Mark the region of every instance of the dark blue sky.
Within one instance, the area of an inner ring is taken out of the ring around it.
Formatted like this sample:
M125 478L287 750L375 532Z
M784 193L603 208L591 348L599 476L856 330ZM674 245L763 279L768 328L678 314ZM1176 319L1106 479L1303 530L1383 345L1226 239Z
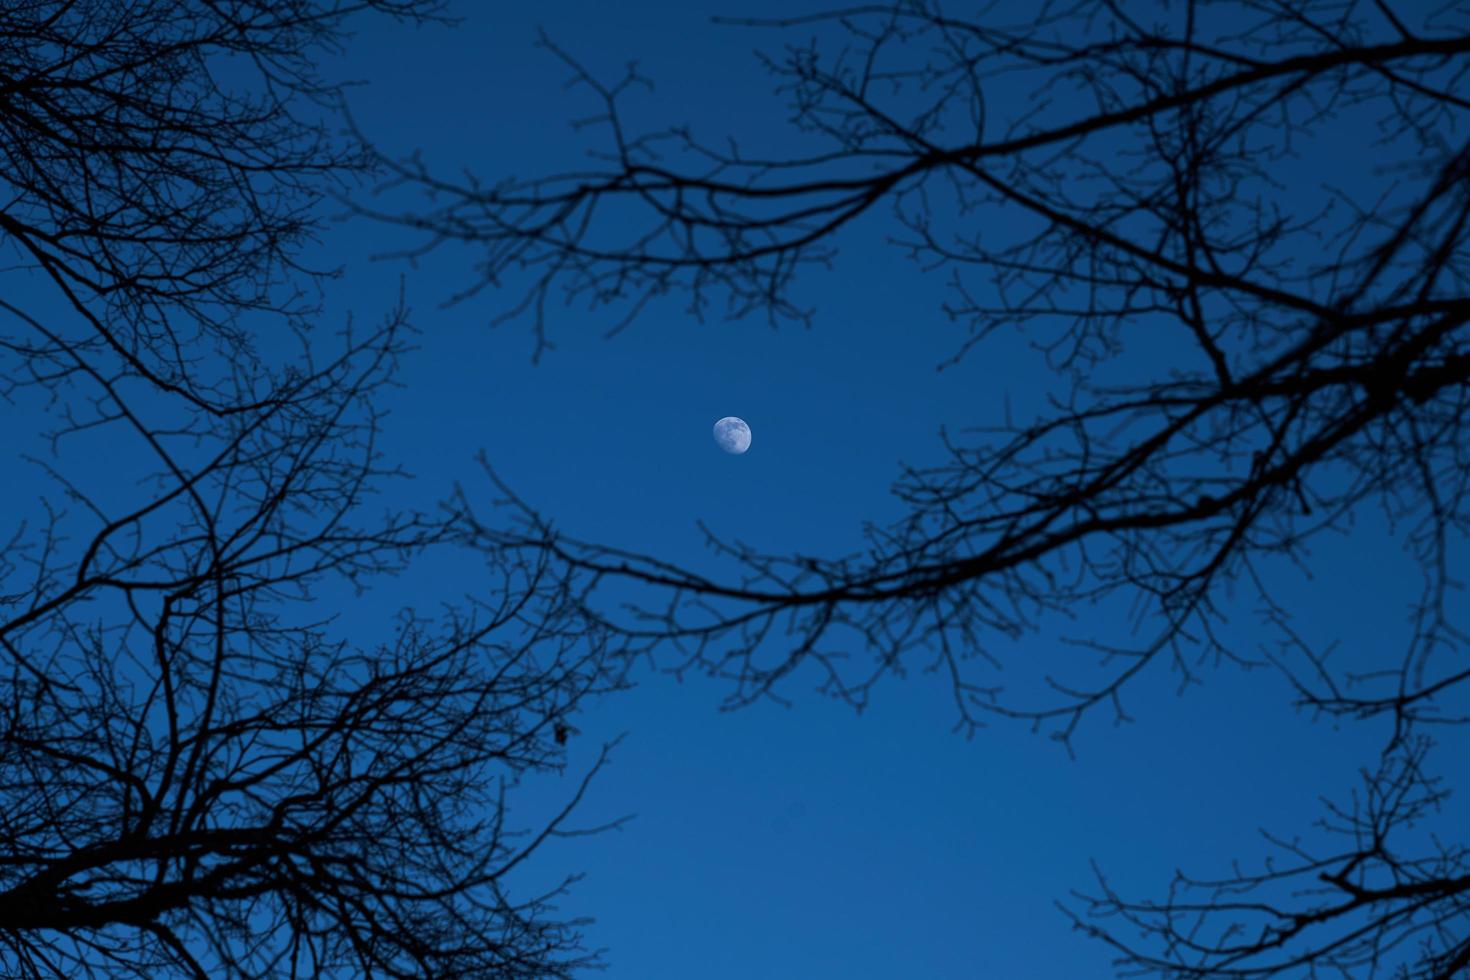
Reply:
M583 810L586 823L636 813L621 831L562 843L528 878L527 888L562 869L586 872L561 908L590 918L588 942L608 948L611 978L1068 977L1110 975L1108 950L1072 930L1053 902L1092 884L1090 860L1135 894L1160 894L1176 867L1209 877L1264 855L1259 829L1302 833L1319 814L1318 794L1349 791L1358 766L1371 762L1380 731L1336 729L1295 712L1277 676L1203 664L1204 685L1177 697L1178 678L1160 669L1140 680L1127 703L1137 723L1116 728L1095 716L1077 737L1078 758L1020 726L995 726L970 741L953 733L954 713L944 681L921 673L883 686L867 714L811 697L729 713L716 710L725 690L712 680L651 678L585 714L571 763L585 768L601 741L629 732ZM438 304L473 279L471 250L437 252L415 267L363 261L365 253L413 242L365 224L348 224L327 245L350 269L333 302L364 316L383 304L401 272L423 336L388 425L388 451L418 476L414 493L480 486L471 455L484 448L506 481L569 532L691 563L707 562L694 521L766 549L831 553L858 547L861 522L898 513L886 491L900 464L936 460L939 428L996 423L1007 399L1024 409L1053 380L1021 336L999 337L939 373L963 337L941 314L942 287L884 245L881 215L845 237L833 272L808 274L801 295L816 311L810 330L755 321L697 323L671 300L610 341L601 337L615 315L570 308L552 313L553 351L533 367L528 325L486 326L509 300L490 293L446 309ZM711 24L712 4L553 2L468 11L459 27L406 30L372 24L350 48L347 71L367 82L351 96L358 123L390 154L421 150L432 166L496 178L576 165L590 140L567 125L594 108L584 92L565 87L566 69L533 46L538 26L601 74L635 59L657 87L629 103L643 123L686 122L711 139L730 131L756 146L784 147L786 110L750 52L780 38ZM1317 581L1283 580L1283 593L1307 635L1393 642L1413 585L1410 567L1389 541L1366 525L1320 547ZM401 601L428 605L474 586L455 573L414 575ZM753 425L754 449L741 458L716 451L709 425L730 413ZM1067 634L1119 638L1117 618L1078 608ZM1021 656L1058 656L1054 631L1023 642ZM530 786L522 814L555 800L566 786ZM1256 625L1244 608L1238 622L1248 648Z
M562 798L605 740L628 733L582 810L586 825L636 813L619 831L557 843L519 884L531 890L569 871L586 873L559 905L567 916L589 916L588 944L608 948L609 978L1064 978L1110 975L1108 950L1073 931L1053 903L1092 885L1091 860L1133 894L1160 894L1177 867L1208 877L1265 854L1258 829L1303 833L1320 813L1318 795L1350 790L1357 767L1372 762L1381 730L1339 729L1292 710L1288 688L1272 673L1201 664L1205 684L1177 697L1178 680L1161 665L1131 690L1129 726L1092 717L1076 738L1077 757L1021 726L996 725L970 740L953 733L955 714L945 681L922 673L882 685L865 715L790 688L796 702L721 713L718 682L643 676L638 687L591 707L579 721L567 782L529 785L516 812L527 823ZM671 300L613 339L602 338L615 315L572 308L552 313L553 350L534 366L528 325L487 326L511 299L490 292L446 308L443 301L474 280L472 251L439 251L415 265L370 259L414 239L356 219L332 229L311 261L346 269L329 294L327 317L378 318L402 283L422 337L390 405L384 452L416 476L403 498L431 503L457 483L490 498L473 456L483 449L509 484L570 533L692 564L709 564L695 521L767 550L832 554L860 547L861 523L898 514L887 490L903 463L937 460L940 429L997 423L1008 400L1022 410L1054 381L1022 336L999 336L941 373L964 337L941 313L942 286L885 245L881 214L840 240L841 257L831 273L808 272L800 296L816 311L810 329L753 320L696 322ZM333 72L363 80L350 97L357 124L390 155L420 150L434 167L492 178L575 166L589 141L567 124L594 107L534 41L539 26L596 72L612 73L633 58L657 86L630 104L645 123L686 122L711 139L732 131L758 146L784 147L786 110L750 52L780 38L710 23L729 6L701 2L458 4L459 26L415 29L367 21ZM1280 595L1306 636L1351 638L1361 649L1397 642L1416 574L1391 541L1367 519L1351 532L1316 546L1313 581L1283 574ZM476 591L472 567L428 564L370 597L375 607L435 607ZM1111 614L1080 607L1070 621L1018 645L1021 658L1061 657L1056 635L1117 638L1126 627ZM709 437L712 422L734 414L751 423L755 445L745 457L721 454ZM1243 607L1236 626L1249 647L1255 622ZM740 5L742 15L785 8L768 0ZM345 626L367 630L367 612Z

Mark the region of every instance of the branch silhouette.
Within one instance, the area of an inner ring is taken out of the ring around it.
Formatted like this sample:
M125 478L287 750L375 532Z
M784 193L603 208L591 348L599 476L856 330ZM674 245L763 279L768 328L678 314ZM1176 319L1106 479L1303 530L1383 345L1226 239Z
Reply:
M587 166L520 180L448 180L420 158L390 159L388 187L419 187L429 203L404 213L364 201L358 210L419 234L402 256L459 246L474 252L477 273L455 300L492 288L522 289L505 316L528 318L543 352L560 305L619 309L615 332L664 295L685 296L694 314L807 320L802 277L840 261L839 242L877 226L856 219L887 211L889 239L913 262L950 273L943 311L968 331L956 361L1004 328L1023 331L1062 383L1035 419L994 424L943 444L939 463L905 470L893 489L907 516L869 529L860 551L836 558L764 553L708 533L725 574L568 536L525 501L516 516L473 514L475 540L488 552L544 556L578 582L587 616L670 671L702 671L729 683L731 706L782 696L798 675L861 708L882 678L922 666L950 679L961 730L1004 716L1032 723L1070 746L1084 719L1101 710L1122 718L1131 681L1167 664L1190 684L1202 658L1277 666L1308 709L1347 720L1391 719L1384 761L1367 769L1366 802L1324 818L1353 845L1270 873L1179 885L1168 901L1132 904L1106 890L1082 908L1143 931L1141 944L1087 918L1087 928L1116 946L1122 968L1176 977L1360 974L1402 966L1403 975L1453 977L1470 959L1465 848L1416 836L1443 792L1423 768L1428 736L1470 720L1464 630L1455 617L1453 567L1467 527L1470 144L1464 141L1470 22L1453 6L1414 16L1390 3L1048 4L1014 24L999 11L965 20L920 0L739 25L809 33L765 58L807 153L759 158L679 128L636 134L622 112L640 76L605 83L547 38L543 42L599 107L586 126L600 139ZM1349 674L1296 635L1270 584L1273 569L1311 566L1310 544L1380 507L1423 572L1424 586L1402 651L1360 650L1371 669ZM1118 603L1151 633L1143 643L1076 640L1081 657L1018 693L997 680L998 646L1102 601ZM1343 183L1294 170L1296 153L1345 132L1369 134ZM1223 635L1233 589L1252 594L1274 639L1262 652L1239 649ZM1152 343L1179 353L1145 364L1129 353ZM1421 858L1386 849L1389 836L1406 834ZM1238 896L1271 892L1271 905Z
M593 831L572 824L573 809L612 748L608 745L560 810L540 822L516 823L509 806L522 779L565 771L568 722L585 698L621 685L608 639L580 617L565 570L529 552L484 556L483 573L433 617L411 609L375 623L361 598L426 555L457 547L464 535L456 513L378 509L374 497L401 473L379 451L380 403L413 332L403 303L368 330L349 322L324 338L312 320L319 275L303 263L323 198L370 170L364 147L329 133L341 96L314 68L356 14L435 18L439 4L417 0L248 2L29 0L0 9L0 239L19 260L0 305L0 391L39 449L29 457L53 489L29 524L21 511L0 555L0 880L0 973L8 977L567 976L598 961L556 906L569 880L529 887L523 871L549 839ZM263 324L300 348L256 343ZM109 450L106 467L85 457L97 445Z

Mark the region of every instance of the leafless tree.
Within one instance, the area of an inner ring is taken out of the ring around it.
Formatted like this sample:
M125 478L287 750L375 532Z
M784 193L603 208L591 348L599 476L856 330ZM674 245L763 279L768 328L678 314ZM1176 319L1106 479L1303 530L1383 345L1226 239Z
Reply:
M0 561L0 973L7 977L564 976L595 960L553 904L562 885L510 880L547 839L571 833L568 808L526 828L511 821L507 796L525 775L563 769L566 720L586 695L617 684L604 663L605 641L580 618L563 569L527 552L489 556L483 577L431 617L410 611L376 623L354 596L460 536L455 513L376 512L371 498L397 471L377 450L377 401L406 345L407 312L398 308L370 331L348 327L324 340L307 331L313 275L299 258L318 217L315 200L370 162L359 146L326 136L337 93L311 67L351 13L373 9L404 17L432 16L435 5L412 0L253 2L249 0L34 0L0 9L0 240L10 253L0 350L8 426L26 421L48 486L38 519L10 529ZM104 443L116 462L103 472L82 457Z
M218 410L208 386L216 379L200 361L199 343L208 343L210 353L237 354L249 341L238 319L251 311L285 315L295 326L310 312L312 270L302 264L300 252L321 220L317 200L370 164L361 146L332 136L339 91L316 74L316 56L341 42L344 18L368 10L416 20L436 15L439 0L233 0L217 3L204 0L19 0L0 11L0 177L7 194L0 225L8 251L46 280L91 330L85 341L123 360L128 370L203 407Z
M699 669L730 681L732 705L783 693L793 675L819 674L821 690L862 706L881 677L922 665L951 679L962 729L996 716L1024 719L1068 742L1094 710L1122 715L1131 679L1169 664L1187 682L1209 658L1276 663L1310 709L1347 719L1391 719L1385 762L1368 767L1366 791L1325 818L1347 845L1318 853L1293 842L1287 865L1180 886L1155 903L1128 902L1109 888L1073 907L1079 924L1119 947L1122 967L1168 976L1460 976L1470 965L1470 853L1422 829L1445 788L1425 772L1426 739L1470 719L1466 637L1450 600L1467 524L1470 273L1469 11L1462 5L1252 0L1139 4L1078 0L957 17L929 0L845 8L765 25L798 35L766 61L807 151L759 158L681 128L639 135L621 111L639 76L605 84L547 40L599 106L602 140L585 167L526 180L451 181L416 158L396 164L396 178L432 195L422 211L378 215L424 233L418 252L460 244L476 250L479 277L464 289L525 288L509 314L529 316L543 344L556 305L616 306L620 324L666 294L679 293L696 313L804 318L799 275L832 262L859 217L886 209L899 254L949 274L944 311L968 330L962 355L1004 327L1020 330L1044 351L1064 386L1033 420L986 420L982 435L947 441L940 463L904 472L895 488L908 516L871 531L861 552L832 559L765 553L711 538L731 562L727 578L560 534L528 506L519 525L480 520L482 544L550 556L583 581L589 613L673 670ZM1296 635L1268 580L1370 507L1382 508L1424 573L1422 597L1403 649L1353 651L1351 672ZM1006 644L1087 603L1125 607L1151 638L1142 644L1086 638L1040 690L1002 688L990 670ZM1254 594L1275 639L1259 651L1229 640L1227 592ZM646 587L631 611L597 597L604 582ZM1132 357L1145 344L1171 354Z

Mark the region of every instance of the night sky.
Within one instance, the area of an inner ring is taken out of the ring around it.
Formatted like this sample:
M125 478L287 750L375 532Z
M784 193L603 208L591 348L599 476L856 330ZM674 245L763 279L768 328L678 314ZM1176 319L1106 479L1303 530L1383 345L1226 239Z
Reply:
M1176 868L1208 878L1265 855L1260 829L1303 834L1320 814L1319 796L1351 791L1359 768L1373 763L1386 731L1376 723L1341 728L1295 709L1278 674L1203 661L1188 691L1161 661L1129 690L1126 725L1101 712L1088 717L1068 750L1022 724L996 723L969 738L958 732L950 687L916 656L907 677L883 682L866 712L808 693L817 679L799 674L784 689L793 702L721 711L727 688L714 679L637 673L636 687L590 705L577 717L565 779L533 780L512 803L513 818L527 825L562 801L604 743L626 733L580 811L583 826L635 815L616 831L555 842L514 883L530 892L570 872L584 875L557 904L563 915L585 918L588 946L606 949L609 978L1068 978L1110 975L1110 950L1074 930L1055 904L1094 886L1094 865L1131 894L1161 894ZM938 460L942 435L1033 411L1057 380L1021 331L995 336L943 370L966 336L943 312L944 274L927 274L884 240L893 230L881 211L844 233L833 269L805 271L795 294L812 312L810 325L690 316L680 295L654 305L613 338L618 312L571 306L549 311L550 350L533 363L535 340L524 318L491 327L515 296L490 290L449 303L475 280L473 248L449 246L410 262L387 255L420 242L412 233L352 217L332 225L306 261L344 270L326 294L322 331L346 316L378 320L401 288L420 334L385 409L384 458L414 475L385 493L385 501L431 506L458 486L487 505L495 495L474 459L482 450L505 482L567 533L718 571L698 526L779 553L839 554L861 547L862 524L900 515L888 489L905 465ZM327 74L361 80L348 94L355 123L389 157L420 151L432 168L490 179L575 167L596 137L569 124L596 108L536 40L538 28L595 72L614 75L631 59L655 84L627 104L640 124L687 123L703 136L741 135L744 145L797 152L807 146L786 127L787 111L752 52L790 38L711 22L729 7L705 2L457 4L457 25L414 28L369 18ZM1372 514L1313 546L1312 576L1281 569L1278 596L1305 637L1352 640L1341 656L1397 642L1418 575ZM476 592L474 562L430 557L398 581L378 583L339 620L343 632L369 638L382 613L404 605L430 610ZM1128 640L1131 627L1112 610L1079 608L1030 637L1002 643L1009 659L1058 664L1076 656L1062 637ZM719 452L709 427L727 414L749 422L755 443L742 457ZM1142 339L1128 355L1140 370L1167 368L1171 346ZM1245 648L1269 642L1244 601L1230 624ZM350 192L386 210L415 205L416 191ZM8 482L15 501L33 499L28 475ZM784 3L743 3L740 14L782 11ZM1309 158L1282 180L1313 180Z

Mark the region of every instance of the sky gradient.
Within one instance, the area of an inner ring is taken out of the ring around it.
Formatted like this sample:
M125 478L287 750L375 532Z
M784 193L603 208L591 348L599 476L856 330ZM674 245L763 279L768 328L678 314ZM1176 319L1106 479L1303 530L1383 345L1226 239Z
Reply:
M1054 904L1093 886L1093 864L1133 895L1160 895L1176 868L1209 877L1266 854L1258 831L1303 832L1320 815L1319 795L1345 793L1382 743L1381 727L1338 728L1294 709L1280 676L1205 662L1189 691L1164 668L1146 673L1129 693L1130 724L1091 716L1075 738L1076 755L1022 725L997 724L968 739L956 732L951 690L916 657L908 677L883 683L866 713L790 688L795 702L721 712L722 684L642 672L637 687L590 706L578 719L566 779L528 784L511 811L526 826L559 804L605 743L627 733L581 809L584 826L635 815L616 831L555 842L517 883L530 891L582 873L559 906L606 955L613 980L856 978L1069 978L1112 975L1110 951L1074 930ZM347 316L376 321L402 291L420 335L390 398L382 445L386 460L415 476L386 493L390 502L429 505L459 487L487 505L495 495L474 459L482 450L508 485L570 534L715 569L696 522L765 550L836 555L860 547L862 524L901 513L887 491L903 465L938 460L941 431L996 423L1007 409L1024 413L1055 380L1023 334L997 336L942 371L965 337L942 313L943 276L925 274L884 242L886 216L874 214L843 238L833 270L806 272L797 295L814 311L810 327L690 317L677 296L608 338L615 314L572 307L551 312L552 349L533 364L534 338L525 321L489 326L514 298L492 292L446 303L474 280L474 251L445 249L410 263L387 255L415 244L414 236L355 218L330 226L308 263L344 270L327 292L323 331ZM414 28L368 20L327 74L360 80L348 98L356 125L389 156L420 151L431 166L493 178L575 167L590 141L569 123L595 108L536 40L540 29L597 73L616 73L631 59L655 84L629 104L644 124L686 122L707 137L738 133L753 147L791 148L785 106L751 52L787 38L713 23L729 7L698 2L548 3L456 6L457 25ZM1418 574L1384 530L1370 518L1314 547L1313 578L1282 573L1279 595L1305 636L1350 639L1362 649L1397 642ZM435 609L476 591L474 563L435 558L374 590L341 627L366 639L393 608ZM1111 611L1076 608L1070 620L1016 645L1039 663L1066 655L1058 636L1126 638L1128 626ZM720 453L709 427L727 414L747 420L755 437L746 455ZM28 507L38 486L18 472L5 503ZM1140 367L1167 365L1168 346L1136 352ZM1248 605L1233 622L1247 648L1256 627ZM740 6L746 16L785 8L764 0ZM101 454L80 466L102 479L109 463ZM389 207L414 201L400 190L380 199Z
M589 918L588 942L607 948L610 978L1067 977L1110 975L1108 950L1074 931L1053 904L1093 885L1090 861L1134 894L1159 894L1177 867L1206 877L1265 854L1258 830L1304 831L1319 814L1318 794L1346 792L1380 743L1372 725L1342 731L1292 710L1286 685L1272 673L1202 664L1203 685L1177 696L1178 678L1160 669L1141 679L1126 704L1136 722L1114 727L1093 716L1076 739L1077 758L1022 726L997 725L968 740L956 734L948 685L920 671L881 688L866 714L814 697L721 713L719 683L652 677L585 713L571 764L585 767L602 741L628 733L582 811L588 824L636 813L620 831L566 842L538 868L586 872L561 907ZM365 313L401 272L422 338L389 423L388 444L425 492L480 481L470 456L483 448L503 478L567 532L695 564L708 561L695 521L761 548L835 554L858 547L861 523L899 513L886 491L900 465L938 459L940 430L995 423L1008 403L1021 412L1052 379L1024 336L999 336L940 372L964 337L941 313L942 278L923 274L883 242L882 215L840 240L841 255L831 273L808 273L798 294L814 311L811 329L688 317L676 297L608 340L615 314L567 308L551 314L552 351L533 366L531 329L523 321L486 328L509 303L491 292L443 309L439 304L473 281L472 250L435 252L416 266L363 262L362 253L414 242L377 229L343 229L352 305ZM786 109L751 52L788 38L711 23L719 5L554 3L469 12L456 28L367 29L347 53L351 73L367 81L350 99L357 123L389 153L422 152L429 164L491 178L576 166L592 139L568 124L596 108L549 53L535 48L538 29L604 76L634 59L655 86L627 104L644 124L685 122L710 139L730 131L747 146L787 149ZM1388 538L1365 526L1320 547L1317 581L1282 581L1306 633L1393 642L1414 584L1411 567ZM753 450L738 458L717 451L708 427L724 414L744 417L756 433ZM1076 609L1069 634L1116 638L1121 625L1096 611ZM525 801L554 800L564 787L534 786ZM1039 658L1053 653L1042 636L1026 640ZM1239 621L1249 647L1254 622L1244 609ZM434 602L434 583L407 601Z

